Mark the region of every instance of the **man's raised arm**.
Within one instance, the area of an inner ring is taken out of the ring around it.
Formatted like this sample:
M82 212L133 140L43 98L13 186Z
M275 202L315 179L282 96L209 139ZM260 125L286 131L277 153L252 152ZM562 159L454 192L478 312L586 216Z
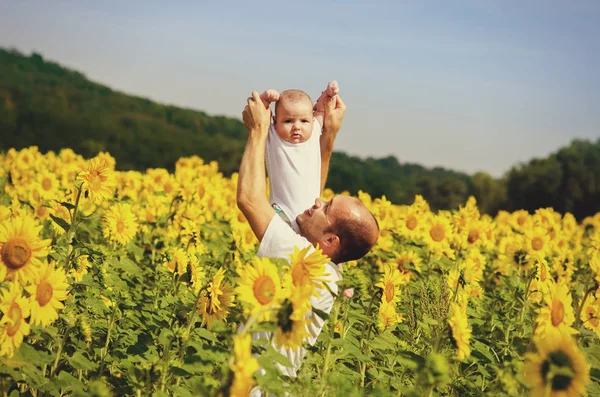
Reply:
M238 207L247 219L256 237L261 241L268 226L275 214L266 197L265 151L270 121L270 109L261 100L257 91L253 91L252 96L248 98L248 104L244 109L242 115L243 121L249 132L248 138L240 165L237 189L237 203Z
M333 150L334 142L337 134L341 126L345 111L346 111L346 106L339 95L335 97L330 97L325 100L325 113L322 133L320 139L321 163L321 192L324 190L329 170L330 162Z

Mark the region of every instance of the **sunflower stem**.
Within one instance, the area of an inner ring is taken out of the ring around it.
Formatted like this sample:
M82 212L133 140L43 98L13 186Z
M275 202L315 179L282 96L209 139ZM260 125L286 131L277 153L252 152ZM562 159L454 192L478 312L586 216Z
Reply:
M591 286L593 287L589 287L586 292L578 308L577 315L575 322L574 328L577 328L581 323L581 313L583 309L583 307L590 293L594 292L595 290L594 285Z
M74 250L73 246L72 241L74 237L77 226L77 218L78 208L82 191L80 187L77 187L77 194L73 211L71 218L71 222L67 236L67 241L68 245L66 258L65 261L65 269L67 272L70 270L70 266Z
M67 328L63 337L59 343L54 361L50 371L50 377L52 377L57 369L60 357L68 336L68 335L72 329L72 327L68 327L70 328Z
M322 375L322 379L325 379L329 368L329 361L332 344L334 338L335 328L338 320L341 297L343 297L343 294L339 294L334 305L333 310L333 314L332 319L330 323L330 333L326 351L324 358L323 370ZM323 382L323 387L325 384Z
M535 268L531 273L528 278L528 283L525 292L523 303L520 314L519 319L520 317L519 323L521 324L523 323L525 311L529 294L529 290L534 277L536 273L536 272Z
M109 321L106 338L104 347L102 350L101 363L100 361L98 379L102 376L103 372L105 359L108 353L108 346L110 341L110 337L111 333L114 323L118 306L116 302L114 302L114 307Z
M374 302L378 295L377 291L375 291L372 296L367 309L366 316L366 317L370 317L373 305ZM360 371L361 375L361 386L364 386L364 380L365 364L361 362L357 363L358 368L356 368ZM367 321L364 321L363 324L359 341L362 349L363 346L363 339L367 326Z

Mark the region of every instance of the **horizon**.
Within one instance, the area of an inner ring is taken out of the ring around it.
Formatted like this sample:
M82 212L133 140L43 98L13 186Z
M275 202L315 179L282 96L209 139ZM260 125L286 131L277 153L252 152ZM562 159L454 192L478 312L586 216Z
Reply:
M319 4L322 14L314 14L302 25L277 18L277 10L289 16L304 8L280 5L275 11L265 5L260 14L245 5L225 10L212 2L191 5L180 2L161 8L153 3L56 3L51 7L39 1L0 6L0 46L29 55L35 51L48 60L84 74L90 80L127 94L239 120L246 99L251 90L300 88L316 99L329 80L339 80L340 94L349 108L334 149L365 159L393 156L401 163L417 164L430 168L439 167L469 174L482 171L499 178L516 165L547 156L577 139L597 140L600 115L595 110L600 102L600 79L595 72L600 66L600 46L594 39L600 32L600 5L591 2L541 7L542 2L492 4L464 0L447 10L424 10L423 4L380 5L386 12L374 6L352 3L337 8L331 3ZM349 22L362 22L365 26L352 30ZM258 22L247 32L248 17ZM393 74L403 66L405 77ZM404 26L389 26L401 20ZM394 125L391 137L388 125Z

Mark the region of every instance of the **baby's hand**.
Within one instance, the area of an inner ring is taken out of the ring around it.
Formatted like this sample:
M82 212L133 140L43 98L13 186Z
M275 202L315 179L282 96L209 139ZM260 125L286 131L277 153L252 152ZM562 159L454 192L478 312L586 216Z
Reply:
M264 104L264 105L268 107L271 102L275 102L279 100L280 95L277 91L272 89L268 89L259 96Z

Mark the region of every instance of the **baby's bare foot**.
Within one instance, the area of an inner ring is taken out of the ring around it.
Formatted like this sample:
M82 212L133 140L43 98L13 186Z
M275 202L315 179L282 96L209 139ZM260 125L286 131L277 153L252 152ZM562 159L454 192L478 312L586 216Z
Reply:
M265 103L266 106L272 102L279 100L280 95L277 91L272 89L268 89L260 95L261 100Z
M325 91L325 95L332 97L333 96L337 95L339 92L339 86L336 80L329 82L327 89Z
M325 91L322 92L320 97L318 98L317 102L313 108L313 110L319 112L323 112L326 106L324 105L326 98L334 97L334 101L336 96L339 92L339 86L336 80L329 82L329 83ZM335 108L335 101L334 106Z

